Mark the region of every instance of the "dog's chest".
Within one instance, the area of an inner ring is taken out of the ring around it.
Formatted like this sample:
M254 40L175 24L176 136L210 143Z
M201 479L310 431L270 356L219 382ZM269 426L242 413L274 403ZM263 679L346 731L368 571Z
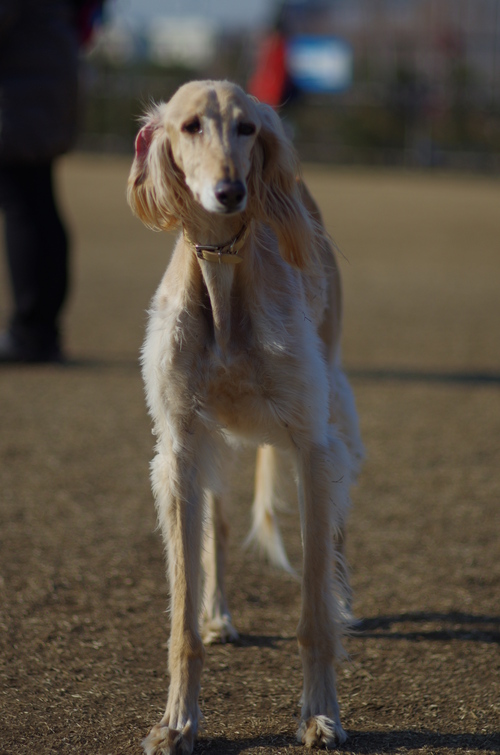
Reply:
M255 353L247 352L225 354L223 357L217 354L211 354L203 382L203 412L227 429L240 431L247 427L255 425L257 417L262 415L270 388L262 366L261 360Z

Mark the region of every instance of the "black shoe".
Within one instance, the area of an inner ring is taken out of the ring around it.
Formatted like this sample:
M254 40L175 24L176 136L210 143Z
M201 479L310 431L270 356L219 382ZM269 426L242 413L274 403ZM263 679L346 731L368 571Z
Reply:
M63 363L65 360L59 346L55 344L50 347L45 347L42 349L26 349L17 343L9 332L0 333L0 365L11 364Z

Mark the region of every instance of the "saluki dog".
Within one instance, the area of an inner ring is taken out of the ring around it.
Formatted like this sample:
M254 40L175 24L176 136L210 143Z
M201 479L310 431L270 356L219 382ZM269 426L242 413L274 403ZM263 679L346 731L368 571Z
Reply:
M147 399L158 443L152 466L152 485L166 549L171 596L170 683L166 713L142 743L147 754L192 753L200 717L198 702L205 643L237 639L227 604L224 582L228 530L224 476L233 444L248 441L258 446L253 535L274 561L288 567L273 511L281 455L287 450L296 475L303 548L301 613L297 633L304 678L299 740L308 746L332 746L345 740L336 695L335 660L342 656L342 635L349 617L349 590L342 549L350 486L358 470L362 449L353 395L340 364L341 293L337 263L317 207L300 178L296 155L276 113L230 82L201 81L184 84L167 103L151 107L136 138L136 153L129 179L128 199L134 213L148 226L157 230L181 229L173 255L152 303L142 360Z

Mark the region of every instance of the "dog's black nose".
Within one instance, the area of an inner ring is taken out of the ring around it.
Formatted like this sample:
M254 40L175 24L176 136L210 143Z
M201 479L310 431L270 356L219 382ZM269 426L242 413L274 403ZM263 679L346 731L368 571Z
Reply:
M241 205L246 195L246 189L242 181L238 180L233 181L224 179L218 182L215 188L215 196L219 203L225 207L228 211L235 210Z

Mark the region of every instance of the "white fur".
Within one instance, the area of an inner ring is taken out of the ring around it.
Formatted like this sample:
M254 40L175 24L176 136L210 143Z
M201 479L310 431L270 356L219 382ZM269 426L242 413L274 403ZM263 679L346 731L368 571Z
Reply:
M157 437L156 456L152 464L152 483L167 554L171 594L170 687L165 715L143 743L147 754L191 752L199 721L198 697L205 643L234 640L237 636L228 608L224 582L228 531L225 473L231 457L230 446L241 441L259 444L252 536L274 563L292 573L277 526L274 509L279 486L278 449L289 454L296 475L303 547L302 610L297 633L304 672L302 720L297 736L308 746L344 742L336 694L334 661L342 656L342 634L349 612L350 594L343 550L350 486L359 468L362 448L352 392L340 365L340 292L338 267L317 207L297 175L296 158L276 115L227 82L194 82L181 88L170 102L151 111L136 141L137 150L129 182L129 202L140 219L155 229L182 228L170 265L153 301L143 353L143 371L148 404ZM204 244L224 244L236 237L242 226L251 226L237 265L215 263L197 258L191 240ZM227 213L215 199L215 186L223 179L243 182L247 192L246 204L236 213ZM185 129L195 119L201 129ZM201 576L202 552L205 575L203 590ZM203 621L200 638L199 614Z

